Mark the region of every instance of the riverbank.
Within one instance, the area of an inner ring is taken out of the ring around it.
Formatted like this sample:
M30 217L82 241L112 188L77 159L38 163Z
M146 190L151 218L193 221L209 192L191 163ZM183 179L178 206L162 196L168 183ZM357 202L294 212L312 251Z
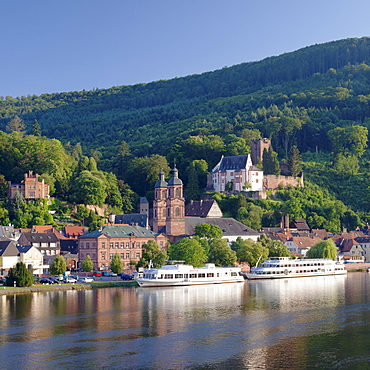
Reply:
M77 284L43 285L34 285L30 287L22 287L17 288L7 287L0 287L0 296L3 295L26 294L38 292L62 291L77 290L88 290L95 289L112 287L129 286L137 286L136 282L130 281L102 281L104 282L85 283Z

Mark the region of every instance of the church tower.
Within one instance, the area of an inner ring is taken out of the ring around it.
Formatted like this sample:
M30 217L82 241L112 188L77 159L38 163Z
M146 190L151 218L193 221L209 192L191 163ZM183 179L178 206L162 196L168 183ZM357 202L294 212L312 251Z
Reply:
M167 183L164 179L164 173L162 170L159 174L159 179L156 183L154 187L153 215L153 231L156 233L166 233L166 202L168 191L167 187L169 187Z
M178 177L178 171L176 167L172 171L172 178L169 180L167 188L168 191L166 205L166 234L176 236L185 234L185 200L183 196L183 185L182 181Z

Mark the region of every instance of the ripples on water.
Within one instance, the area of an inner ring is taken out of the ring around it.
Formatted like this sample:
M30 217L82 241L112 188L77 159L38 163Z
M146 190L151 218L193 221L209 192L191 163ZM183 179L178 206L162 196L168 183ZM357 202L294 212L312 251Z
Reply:
M347 276L304 278L279 280L250 281L240 284L231 284L191 287L161 288L111 288L88 291L53 292L14 296L0 296L0 369L184 369L360 369L367 369L370 362L367 346L367 339L370 333L369 296L370 273L352 273Z

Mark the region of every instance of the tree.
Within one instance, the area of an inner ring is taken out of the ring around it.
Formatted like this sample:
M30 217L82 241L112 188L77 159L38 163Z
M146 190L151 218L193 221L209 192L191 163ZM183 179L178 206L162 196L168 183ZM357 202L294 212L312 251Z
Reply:
M333 152L336 155L340 153L345 154L351 154L357 157L362 156L366 150L368 138L368 128L363 126L353 125L355 126L341 127L337 127L329 131L328 132L328 137L331 139Z
M18 262L15 266L16 267L11 268L7 277L6 278L6 285L9 286L14 286L14 282L17 287L28 287L32 285L34 280L33 276L31 271L27 269L26 265L22 262Z
M244 224L249 227L255 230L259 230L262 226L261 220L263 215L263 209L260 207L251 203L247 203L246 207L242 207L238 209L236 217L236 219Z
M226 240L218 238L219 239L214 239L209 243L210 247L208 255L208 262L213 263L217 266L233 266L237 260L236 251L231 250Z
M299 118L292 117L286 116L284 116L279 119L281 123L281 129L279 133L280 138L284 148L286 157L288 157L289 148L290 144L294 137L297 131L301 129L302 127L303 121Z
M85 259L82 261L81 265L82 269L86 272L91 272L93 269L94 265L92 261L91 260L90 255L87 255Z
M34 120L34 122L32 126L32 134L35 136L41 136L41 129L39 124L37 120Z
M264 234L262 234L258 239L258 241L261 245L269 250L269 252L268 256L271 257L289 257L291 254L288 249L286 245L285 245L280 241L274 240L274 241L269 238Z
M291 151L290 149L288 160L289 170L292 176L296 177L301 171L302 169L300 155L299 151L297 146L292 146Z
M23 121L20 117L16 115L13 119L12 118L6 127L7 131L12 132L24 133L26 126Z
M329 239L320 242L316 244L309 249L306 254L306 258L323 258L334 259L334 261L337 257L337 248L334 243L333 240Z
M204 238L209 242L213 239L218 239L222 237L222 231L219 226L205 223L200 224L202 225L195 226L194 231L194 236L198 236L200 238Z
M51 263L49 267L49 270L50 274L55 275L59 275L63 274L66 270L67 265L64 257L60 255L57 255L53 261Z
M237 257L240 262L247 262L251 266L255 266L257 262L261 263L267 259L269 252L268 248L262 246L260 242L254 242L252 239L244 240L238 237L236 241L232 243L232 249L236 251Z
M179 241L171 245L169 249L169 255L171 260L183 260L187 264L194 265L192 266L196 267L204 266L204 264L207 260L207 256L206 252L199 241L193 238L184 238Z
M279 163L277 159L277 153L272 150L272 146L270 145L268 150L264 149L263 154L262 162L263 170L265 175L272 174L279 175L280 173L280 167Z
M71 196L72 201L78 203L82 203L86 205L95 205L102 206L106 198L106 186L104 181L98 172L93 173L87 170L83 170L75 180L73 186L73 192Z
M112 259L110 264L110 268L113 273L118 274L122 272L123 268L123 264L121 259L119 253L115 253Z
M154 185L158 179L158 172L163 171L166 175L170 170L167 161L165 157L157 154L149 156L141 157L136 157L131 160L128 164L127 170L124 175L124 179L131 187L135 192L141 195L146 195L147 191L152 191Z
M142 257L140 262L140 266L148 266L150 261L151 261L154 268L158 268L162 266L167 259L168 257L166 251L160 249L158 245L155 241L151 240L150 240L145 244L143 244L142 249L143 247Z
M188 184L185 191L186 193L187 199L191 200L195 200L199 199L200 192L199 189L198 175L195 168L194 164L191 164L188 168Z
M122 180L118 180L118 188L121 194L122 202L122 209L124 213L130 213L132 212L134 208L134 204L136 204L139 197L138 196L130 187L128 184L127 184Z

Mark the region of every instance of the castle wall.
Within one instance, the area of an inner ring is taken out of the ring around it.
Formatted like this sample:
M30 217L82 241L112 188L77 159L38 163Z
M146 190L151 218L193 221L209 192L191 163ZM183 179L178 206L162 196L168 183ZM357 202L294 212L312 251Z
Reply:
M275 190L279 189L279 185L285 187L291 185L289 186L298 187L304 187L303 175L303 173L301 177L286 176L278 175L264 175L264 188L267 189L273 189Z

